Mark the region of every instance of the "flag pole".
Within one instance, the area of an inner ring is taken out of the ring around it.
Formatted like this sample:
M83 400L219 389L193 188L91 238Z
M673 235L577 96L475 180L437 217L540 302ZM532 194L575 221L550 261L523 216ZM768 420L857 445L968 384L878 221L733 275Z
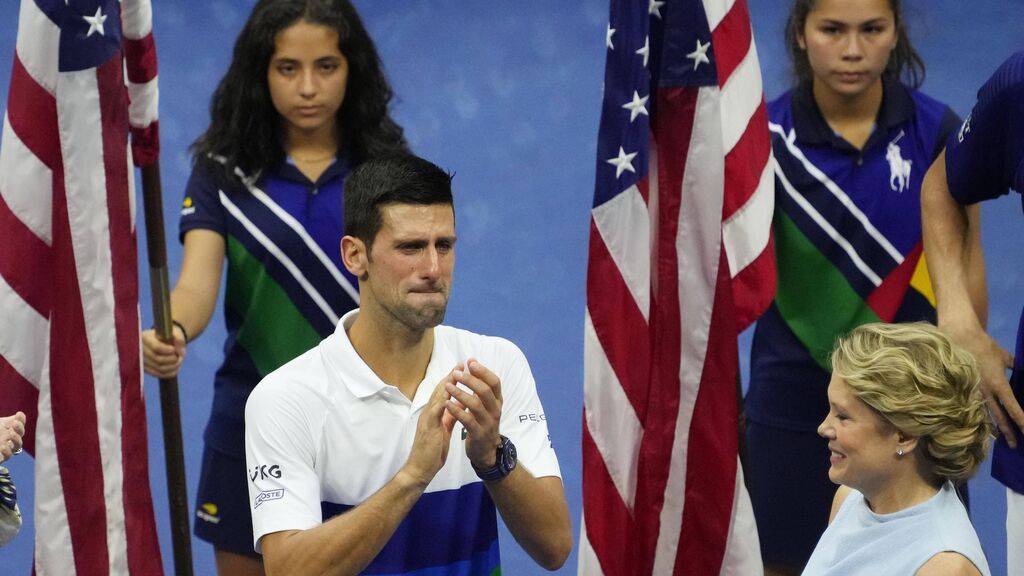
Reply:
M168 494L175 573L179 576L192 576L192 567L187 492L185 478L178 385L177 377L159 379ZM160 339L170 342L173 337L173 327L170 307L168 273L164 224L162 209L162 192L158 158L151 164L141 168L148 255L155 330Z

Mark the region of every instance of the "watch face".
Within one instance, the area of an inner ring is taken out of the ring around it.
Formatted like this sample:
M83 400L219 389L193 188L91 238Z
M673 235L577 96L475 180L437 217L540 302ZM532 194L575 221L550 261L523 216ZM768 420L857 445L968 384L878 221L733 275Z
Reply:
M517 462L517 452L513 443L506 439L502 447L503 459L502 466L505 470L510 471L514 468Z

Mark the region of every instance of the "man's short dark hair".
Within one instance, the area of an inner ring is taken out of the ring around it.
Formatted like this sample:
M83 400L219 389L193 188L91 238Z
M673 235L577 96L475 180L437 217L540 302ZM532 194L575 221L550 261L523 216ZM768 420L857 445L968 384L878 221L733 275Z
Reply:
M369 248L382 225L381 207L388 204L415 204L422 205L445 204L453 206L453 199L451 187L452 176L431 162L410 154L398 154L370 159L358 166L346 179L343 202L344 214L344 229L346 234L361 239Z

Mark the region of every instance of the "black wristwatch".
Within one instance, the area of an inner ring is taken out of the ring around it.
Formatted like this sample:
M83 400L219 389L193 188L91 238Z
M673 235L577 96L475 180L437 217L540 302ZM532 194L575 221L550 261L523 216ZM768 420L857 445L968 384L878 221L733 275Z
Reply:
M517 452L515 447L509 438L502 435L500 437L501 441L496 451L496 460L495 464L492 468L485 470L480 470L474 466L474 470L480 479L487 481L499 480L509 475L517 467Z

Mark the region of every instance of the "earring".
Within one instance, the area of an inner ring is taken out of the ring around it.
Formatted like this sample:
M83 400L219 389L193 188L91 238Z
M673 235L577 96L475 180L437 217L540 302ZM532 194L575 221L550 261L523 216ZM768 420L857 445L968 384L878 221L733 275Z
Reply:
M904 454L904 452L902 448L899 448L896 453L897 453L897 456L902 457Z

